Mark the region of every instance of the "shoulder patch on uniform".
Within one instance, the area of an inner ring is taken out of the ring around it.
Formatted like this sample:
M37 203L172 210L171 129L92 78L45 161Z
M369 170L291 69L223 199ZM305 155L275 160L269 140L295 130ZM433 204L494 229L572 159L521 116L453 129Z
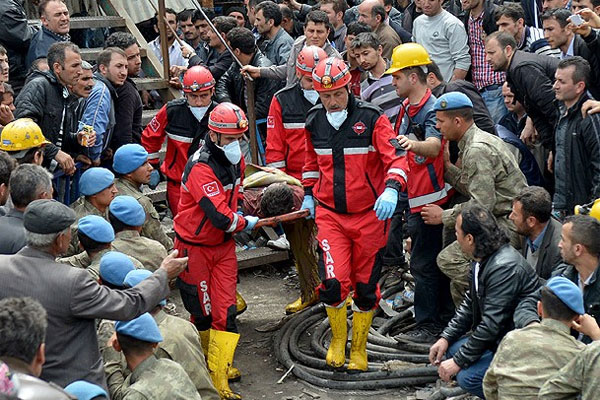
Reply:
M358 135L359 135L363 134L366 130L367 128L365 124L361 121L357 122L352 126L353 131Z
M203 185L203 190L208 197L212 197L217 195L220 194L219 186L218 185L216 181L211 182Z
M149 127L155 132L157 132L160 128L160 123L156 117L157 116L153 117L149 124Z
M274 117L269 115L267 118L267 128L274 128L275 126L275 121Z
M376 112L379 115L383 114L383 110L379 107L368 102L363 101L361 100L357 100L356 103L356 107L365 109L369 109Z

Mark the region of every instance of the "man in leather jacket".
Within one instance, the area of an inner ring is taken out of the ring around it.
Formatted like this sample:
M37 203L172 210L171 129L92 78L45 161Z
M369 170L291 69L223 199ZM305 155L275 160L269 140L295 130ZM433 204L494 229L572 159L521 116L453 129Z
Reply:
M219 103L230 102L238 106L247 112L247 106L248 96L244 79L240 71L240 66L234 62L217 83L216 88L216 99ZM234 54L245 65L249 65L260 67L266 67L273 64L260 52L256 46L254 37L251 31L245 28L234 28L228 32L227 37ZM271 100L275 92L279 89L278 82L271 79L259 78L254 81L254 94L256 115L256 119L263 119L267 117Z
M498 224L492 213L481 205L474 203L464 207L457 219L455 225L457 240L463 252L469 256L474 262L470 288L455 315L443 332L440 339L431 347L429 357L432 364L439 366L439 375L446 382L455 376L461 388L484 399L482 380L500 341L506 333L513 329L513 313L521 300L532 294L541 286L534 271L520 253L509 245L508 235ZM468 331L472 332L469 336L463 337ZM447 359L442 361L445 354Z

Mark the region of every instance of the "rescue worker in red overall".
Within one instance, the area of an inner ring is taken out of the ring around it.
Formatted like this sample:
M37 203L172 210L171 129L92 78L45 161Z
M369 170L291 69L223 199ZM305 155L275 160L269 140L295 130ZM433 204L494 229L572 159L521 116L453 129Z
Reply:
M242 231L251 231L258 220L255 216L241 216L237 211L245 165L242 157L239 141L248 128L248 122L244 113L239 107L230 103L221 103L210 113L208 121L209 132L203 146L188 159L182 178L179 211L174 220L175 248L189 257L188 268L180 274L177 282L185 308L191 315L191 320L200 332L203 345L208 344L208 365L214 385L223 399L242 399L231 390L228 383L228 370L232 367L234 354L239 338L236 323L236 301L237 263L233 234Z
M318 92L314 90L311 73L320 60L327 58L327 54L321 47L313 46L306 46L300 52L296 60L296 75L299 80L296 84L282 89L275 94L271 103L267 120L267 132L266 157L267 165L279 169L300 180L305 160L305 143L306 137L304 127L308 111L316 104L319 98ZM307 248L303 246L292 246L296 267L300 282L302 295L296 300L285 307L286 313L291 314L302 310L316 303L318 299L315 289L318 284L316 259L311 258L314 262L305 262L301 264L297 260L306 258L295 254ZM315 230L314 221L302 221L305 225L308 232ZM309 291L313 296L307 298Z
M158 184L158 174L159 152L166 136L167 140L166 156L159 170L167 177L167 200L173 216L177 215L180 192L181 179L188 157L188 151L192 142L204 140L208 129L208 116L218 103L211 101L214 93L215 81L209 70L201 66L195 66L186 71L182 81L184 98L172 100L163 106L147 126L142 133L141 144L149 154L149 160L155 169L154 183Z
M435 128L437 121L433 108L436 98L427 87L427 67L431 62L429 55L423 46L414 42L398 45L393 52L391 65L385 74L392 74L392 82L399 97L404 99L395 125L399 152L402 156L402 179L408 190L408 203L411 211L408 217L408 232L411 238L410 271L415 280L414 308L417 325L415 329L407 333L398 335L395 339L405 339L416 342L433 344L454 314L453 302L450 293L450 281L438 268L436 258L442 247L442 225L426 225L421 216L421 209L427 204L436 204L442 206L448 202L450 186L444 183L444 141L440 132Z
M310 210L312 216L316 216L319 263L319 271L322 282L318 289L320 300L325 303L332 332L332 340L325 360L330 367L339 368L344 367L347 332L345 300L353 288L354 311L350 359L347 370L367 371L366 341L373 314L381 296L378 284L382 261L382 253L387 241L387 221L395 210L399 192L402 186L399 166L400 162L390 141L395 135L388 119L380 109L351 95L349 87L350 72L342 59L328 58L318 63L313 72L313 83L321 102L309 111L306 122L306 159L302 177L305 193L302 208ZM318 202L315 213L315 198Z
M267 165L281 170L297 179L301 179L305 158L305 137L304 127L307 113L317 102L319 98L318 92L314 90L312 79L312 71L319 61L327 58L327 54L322 48L315 46L307 46L302 49L298 55L296 62L296 75L299 80L296 84L286 87L275 94L271 103L267 120L266 158Z

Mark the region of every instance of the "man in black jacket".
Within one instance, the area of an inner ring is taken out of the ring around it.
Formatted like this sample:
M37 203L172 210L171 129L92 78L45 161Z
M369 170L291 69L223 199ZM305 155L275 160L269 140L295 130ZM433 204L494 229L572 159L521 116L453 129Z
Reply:
M15 101L16 109L14 113L15 118L32 118L40 127L44 135L51 143L44 147L44 160L55 160L58 164L68 175L76 172L73 160L68 154L61 150L64 141L70 139L67 127L71 116L67 115L68 105L73 101L77 101L76 97L70 94L68 88L76 83L82 73L81 58L78 46L70 42L60 42L52 45L49 50L47 59L51 70L47 72L35 72L33 77L25 86ZM77 140L80 141L81 134Z
M591 216L581 215L567 217L562 227L561 241L559 243L560 252L564 262L558 266L552 276L564 276L578 285L582 288L584 300L584 306L586 313L595 318L598 323L600 319L600 281L598 277L598 267L600 263L600 222ZM541 296L540 289L528 296L520 302L514 314L514 323L516 328L521 328L533 323L539 322L540 318L536 311L536 305ZM593 340L589 337L577 334L579 340L587 344Z
M34 27L28 25L27 16L23 4L24 0L5 0L0 3L0 19L2 22L0 25L0 44L6 48L10 67L10 83L17 94L23 87L27 73L27 68L25 64L25 60L32 36L37 32Z
M553 148L554 128L559 116L552 87L554 76L558 62L557 58L516 50L517 44L513 36L505 32L495 32L486 37L485 47L487 60L495 71L505 71L507 81L516 99L524 106L531 123L526 124L527 135L521 135L529 137L533 136L533 126L538 134L541 142L547 150Z
M455 224L457 240L463 252L475 261L469 290L453 318L441 334L441 338L431 347L429 357L432 364L439 366L439 375L445 382L456 376L459 386L475 395L484 398L482 383L485 373L491 362L497 345L507 332L513 329L512 321L515 309L521 300L532 294L541 286L533 270L519 252L509 245L509 239L506 233L498 224L492 213L478 204L464 206ZM460 338L471 330L470 336ZM442 362L445 353L448 358Z
M227 39L234 53L243 65L250 65L258 67L267 67L273 64L256 48L254 36L250 30L238 27L231 30L227 35ZM240 72L240 66L234 62L217 83L216 88L216 98L219 103L226 102L230 102L237 105L247 113L247 104L248 98L244 79ZM271 100L278 87L278 81L270 79L258 78L254 82L254 94L256 115L256 119L263 119L267 117L268 112Z
M555 178L554 210L560 213L564 216L573 214L575 205L588 203L600 197L600 116L594 113L583 119L581 111L582 104L589 99L587 92L587 85L590 75L590 64L581 57L576 56L561 60L556 71L556 80L554 88L561 112L560 118L556 127L555 138L554 163L553 167Z

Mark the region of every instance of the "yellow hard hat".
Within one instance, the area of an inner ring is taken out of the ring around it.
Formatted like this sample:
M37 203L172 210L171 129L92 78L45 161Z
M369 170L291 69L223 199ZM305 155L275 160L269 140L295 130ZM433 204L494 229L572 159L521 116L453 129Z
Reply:
M575 210L574 211L576 215L588 215L600 221L600 199L596 199L594 202L584 205L579 205L575 206Z
M394 48L392 55L392 62L390 68L384 72L387 74L391 74L400 70L407 68L419 66L424 66L430 64L432 62L426 50L422 45L415 43L404 43L406 44L401 44Z
M0 139L0 150L12 152L28 150L34 148L50 143L44 136L38 124L29 118L23 118L12 121L3 128Z

